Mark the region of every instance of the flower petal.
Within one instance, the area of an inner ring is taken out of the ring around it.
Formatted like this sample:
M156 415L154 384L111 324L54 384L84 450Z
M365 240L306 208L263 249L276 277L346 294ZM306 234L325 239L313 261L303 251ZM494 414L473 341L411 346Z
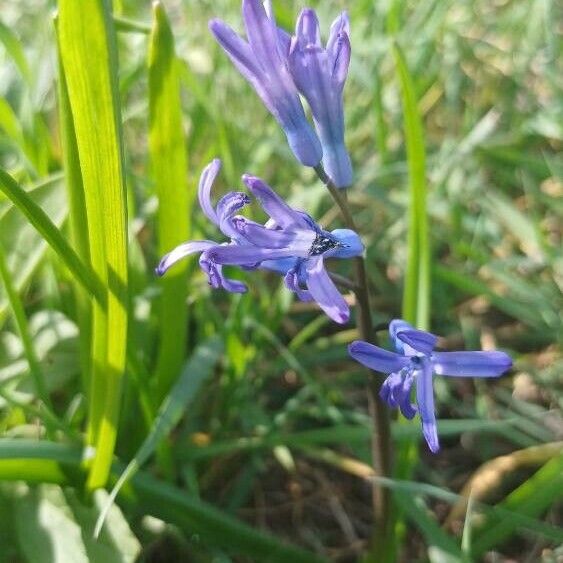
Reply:
M226 278L223 273L222 269L222 265L216 263L212 254L208 251L206 251L201 254L199 261L200 267L207 275L209 285L216 289L221 287L230 292L237 293L243 293L247 291L247 288L245 284L239 281Z
M351 184L353 176L351 162L344 143L344 116L343 111L342 88L334 83L332 78L333 70L327 53L322 47L315 45L307 45L303 47L304 39L293 38L287 62L294 81L297 87L306 99L311 108L316 128L320 138L323 152L322 162L326 171L337 187L345 187Z
M266 248L290 248L294 250L294 256L306 258L316 235L314 231L308 230L291 231L286 229L280 230L269 229L259 224L241 217L237 217L233 219L232 224L235 230L249 242L253 245Z
M396 353L388 351L364 341L354 341L348 347L349 354L356 360L365 366L375 371L388 374L398 372L409 364L409 358Z
M215 159L205 167L201 174L198 189L198 197L201 209L204 213L214 224L219 225L219 221L215 210L212 204L210 195L211 189L221 167L221 162L219 159Z
M332 69L332 74L333 82L341 91L347 78L348 71L351 54L350 33L350 26L347 12L344 11L332 24L326 49L328 54Z
M309 291L301 287L300 282L299 270L302 263L299 262L294 268L288 270L284 278L284 282L287 288L292 291L295 292L299 299L304 302L309 302L313 300L313 297Z
M396 408L398 405L397 396L396 392L398 388L402 387L402 377L401 372L393 372L385 379L381 387L379 394L382 400L386 402L391 408Z
M291 35L283 29L278 27L277 29L278 37L278 49L282 58L286 59L289 53L291 41Z
M179 245L161 259L155 271L158 276L162 276L171 266L183 258L194 253L202 252L212 247L217 246L217 243L210 241L191 241Z
M241 74L255 86L259 85L258 79L262 74L262 70L256 63L256 58L249 44L245 41L229 26L219 19L214 19L209 22L209 29Z
M339 242L343 245L330 250L325 253L325 257L346 258L350 258L362 255L364 248L363 244L357 233L349 229L336 229L331 231L331 235Z
M350 24L348 15L346 11L343 11L333 22L330 29L329 38L327 42L326 49L329 54L330 55L334 56L336 49L338 41L338 37L342 34L350 35Z
M405 344L406 344L418 352L427 355L431 354L433 349L437 342L437 336L431 333L415 329L408 329L402 330L396 333L396 338Z
M278 39L278 49L282 58L285 59L289 50L290 43L291 39L291 35L283 29L278 27L277 29ZM266 13L269 19L275 23L275 17L273 8L271 0L264 0L263 5Z
M234 228L232 222L232 216L251 201L248 195L242 192L229 192L219 200L216 210L220 230L228 237L236 239L238 234Z
M300 213L294 210L263 181L257 177L245 174L242 178L244 182L252 193L258 200L266 213L275 221L278 226L283 228L294 227L305 229L309 228L308 223Z
M221 284L224 289L232 293L246 293L248 289L245 283L240 281L228 278L223 274L223 268L221 265L217 265L217 269L221 278Z
M231 265L253 265L264 260L275 260L281 258L293 257L293 251L290 249L272 249L257 247L250 245L245 245L232 244L216 246L208 251L209 256L211 260L218 264Z
M401 319L395 319L390 322L389 327L389 335L397 352L410 356L415 354L416 350L413 349L407 345L401 340L397 338L397 334L402 331L407 330L415 330L413 326Z
M447 376L474 377L497 377L501 375L512 367L512 359L506 354L499 351L463 351L461 352L434 352L431 357L434 372L440 375Z
M264 6L260 0L243 0L242 6L242 10L245 27L250 47L254 54L255 60L257 60L264 70L271 69L278 69L283 66L283 62L278 52L277 29L273 16L269 17Z
M306 8L301 11L296 23L296 36L302 48L306 48L308 46L313 46L322 47L321 41L319 24L317 16L314 10L309 8Z
M332 76L333 82L340 92L342 91L348 75L349 64L351 57L351 46L349 36L346 34L339 34L332 62Z
M402 384L402 390L401 401L399 405L400 410L404 417L410 420L416 415L417 411L415 407L411 402L410 395L411 389L414 382L414 375L412 371L409 371L405 377Z
M342 324L347 322L349 318L349 307L324 268L323 257L320 255L308 259L305 264L306 272L306 282L309 290L314 299L330 318L336 322Z
M289 258L285 258L273 260L266 260L260 263L260 268L273 271L283 275L285 275L288 271L296 266L298 259L293 257Z
M429 360L423 361L422 369L418 374L416 386L417 403L422 425L423 434L430 449L435 454L439 449L439 443L437 431L434 402L432 374L432 366Z
M389 324L389 333L392 339L396 338L396 336L399 331L408 330L414 329L414 327L409 323L401 319L393 319Z

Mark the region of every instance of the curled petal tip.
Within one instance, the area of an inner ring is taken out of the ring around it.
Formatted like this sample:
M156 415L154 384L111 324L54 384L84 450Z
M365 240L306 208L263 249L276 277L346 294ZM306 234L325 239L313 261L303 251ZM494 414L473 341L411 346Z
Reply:
M320 32L318 19L315 11L310 8L304 8L301 12L297 21L296 34L301 42L303 47L310 45L314 45L321 46L320 37Z
M222 20L215 18L208 20L208 26L209 30L213 33L215 33L220 27L225 26L224 22Z
M363 342L356 340L358 341L354 341L348 345L348 351L350 354L354 354L358 349L358 345L359 345Z
M423 433L426 441L431 452L435 454L440 451L440 446L436 431L437 430L428 429L423 431Z
M259 177L248 174L243 174L242 178L243 182L253 194L257 197L265 192L269 193L273 193L273 190Z
M349 311L340 311L332 317L334 321L338 323L339 324L346 324L349 320L350 315Z

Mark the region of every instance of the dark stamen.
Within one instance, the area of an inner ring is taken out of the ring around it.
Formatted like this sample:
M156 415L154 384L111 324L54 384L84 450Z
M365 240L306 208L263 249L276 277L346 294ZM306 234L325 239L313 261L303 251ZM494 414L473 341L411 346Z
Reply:
M322 254L329 250L334 248L344 246L339 241L333 238L320 233L318 233L315 239L312 244L311 248L309 252L309 256L317 256Z

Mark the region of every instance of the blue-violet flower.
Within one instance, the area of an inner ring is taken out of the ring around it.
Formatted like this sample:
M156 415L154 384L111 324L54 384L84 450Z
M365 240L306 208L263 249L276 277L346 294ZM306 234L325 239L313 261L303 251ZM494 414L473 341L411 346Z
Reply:
M306 99L311 109L315 124L323 149L323 165L326 171L337 187L347 187L352 183L353 175L351 163L344 141L343 88L347 76L351 53L351 47L349 37L349 20L345 11L332 24L326 48L322 46L318 19L314 10L304 9L297 20L295 36L291 39L288 62L290 72L298 89Z
M423 434L432 452L437 452L439 448L433 393L433 375L469 377L498 377L512 367L512 359L506 354L499 351L477 351L439 352L433 351L438 338L433 334L415 329L404 320L394 320L390 323L389 332L397 353L388 351L363 341L356 341L349 345L349 353L356 360L371 369L389 375L384 382L380 392L381 398L394 408L398 407L405 418L412 419L418 410L421 419ZM416 406L411 404L410 390L416 382Z
M220 19L210 20L209 27L214 36L241 74L249 81L268 109L280 123L287 137L289 145L297 158L304 165L314 167L320 163L322 156L322 149L318 138L306 117L298 92L287 67L287 52L289 45L289 36L277 28L271 8L268 4L264 6L260 0L242 0L242 13L248 39L247 43Z
M156 270L157 275L162 275L177 261L191 254L200 252L200 266L207 275L211 286L215 288L222 287L231 292L244 292L248 288L241 282L225 278L222 271L223 265L236 265L248 270L259 268L272 270L284 275L285 285L304 301L316 301L329 317L339 323L346 323L349 317L349 306L337 289L324 266L324 258L348 258L360 255L364 249L359 236L349 229L337 229L330 232L323 230L307 213L293 209L284 201L261 179L248 175L243 175L243 181L270 218L264 225L235 214L251 201L248 195L240 192L230 192L221 198L215 209L211 203L210 190L220 167L220 160L214 160L202 173L198 191L200 204L205 215L218 226L230 242L220 243L204 240L183 243L162 258Z

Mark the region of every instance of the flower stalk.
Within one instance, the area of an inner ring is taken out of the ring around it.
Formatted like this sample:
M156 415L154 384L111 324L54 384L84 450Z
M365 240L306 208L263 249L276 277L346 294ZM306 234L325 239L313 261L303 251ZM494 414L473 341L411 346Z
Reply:
M372 463L376 475L382 477L392 477L392 464L390 418L387 407L379 395L383 380L370 372L368 379L367 389L369 413L372 421ZM387 551L393 540L394 527L392 517L391 490L374 481L372 487L372 496L375 524L371 541L371 554L375 553L375 549L380 553ZM372 344L377 345L377 337L373 327L370 307L367 275L363 256L357 256L353 258L355 274L355 288L357 315L357 327L362 339ZM319 178L327 188L339 208L346 227L357 232L356 225L347 201L346 191L339 189L327 174L321 164L314 168Z

